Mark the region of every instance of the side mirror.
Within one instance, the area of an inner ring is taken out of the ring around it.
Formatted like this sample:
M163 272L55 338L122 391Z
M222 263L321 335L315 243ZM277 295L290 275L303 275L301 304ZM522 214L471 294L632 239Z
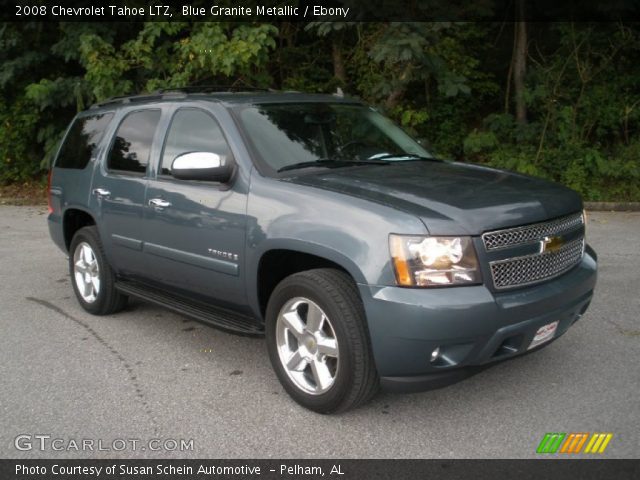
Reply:
M174 178L184 180L191 180L214 181L224 183L229 181L233 173L234 166L233 157L210 152L189 152L177 156L172 163L171 168L171 173Z

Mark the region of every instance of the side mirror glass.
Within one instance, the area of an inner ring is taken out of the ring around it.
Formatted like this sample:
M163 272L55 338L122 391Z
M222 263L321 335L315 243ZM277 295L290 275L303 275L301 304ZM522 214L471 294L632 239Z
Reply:
M184 180L191 180L214 181L224 183L230 180L233 173L234 164L233 159L230 155L222 155L211 152L189 152L177 156L172 163L171 169L171 173L174 178Z

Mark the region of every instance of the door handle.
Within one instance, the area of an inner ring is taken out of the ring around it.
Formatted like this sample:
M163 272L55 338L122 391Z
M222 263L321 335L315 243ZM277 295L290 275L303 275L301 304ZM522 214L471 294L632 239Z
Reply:
M106 197L110 195L112 193L111 192L105 189L101 188L97 188L93 190L93 194L99 197Z
M148 203L149 203L150 206L162 208L166 208L171 206L171 203L167 201L160 198L153 198L155 199L150 199Z

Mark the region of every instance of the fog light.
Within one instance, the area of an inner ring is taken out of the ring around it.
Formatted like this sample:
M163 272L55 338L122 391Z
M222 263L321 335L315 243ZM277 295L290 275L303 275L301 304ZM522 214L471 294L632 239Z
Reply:
M430 362L435 362L438 358L440 354L440 348L438 347L432 351L430 359Z

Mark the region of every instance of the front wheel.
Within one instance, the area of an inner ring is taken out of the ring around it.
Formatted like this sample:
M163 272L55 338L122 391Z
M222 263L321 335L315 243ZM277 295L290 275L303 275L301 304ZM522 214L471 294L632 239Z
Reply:
M351 278L341 271L332 269L316 269L295 274L282 281L275 289L268 303L266 319L266 335L271 362L281 383L294 400L303 406L320 413L329 413L348 410L366 402L376 393L379 383L372 356L363 306L355 285Z

